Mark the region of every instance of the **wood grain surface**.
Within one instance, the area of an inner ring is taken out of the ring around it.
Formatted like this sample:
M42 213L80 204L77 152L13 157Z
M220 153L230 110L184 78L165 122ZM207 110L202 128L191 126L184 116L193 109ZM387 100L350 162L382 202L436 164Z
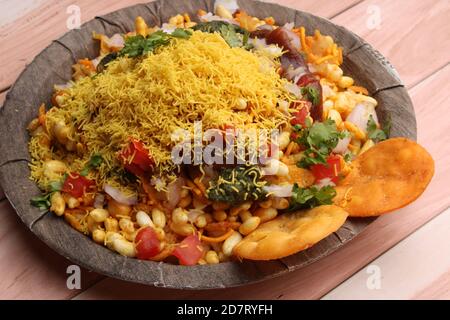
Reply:
M214 1L202 0L191 0L186 2L158 1L125 8L89 21L78 30L73 30L56 40L36 57L9 90L1 113L0 180L6 194L24 223L42 240L58 253L74 262L91 270L112 277L159 287L182 289L197 289L228 288L269 279L306 266L330 254L347 243L375 219L348 219L341 228L309 249L278 260L231 262L216 265L194 266L189 268L165 263L146 262L121 256L96 244L87 237L72 229L67 223L51 214L45 214L29 205L30 196L41 193L29 178L28 158L28 134L24 129L36 115L35 103L49 103L54 83L65 83L71 76L71 64L77 59L86 57L93 58L98 55L98 46L92 39L92 31L109 35L134 29L135 16L139 15L151 25L159 24L182 11L194 16L198 9L211 10ZM293 21L297 24L303 24L310 33L319 28L325 33L340 41L343 48L344 63L343 68L356 78L358 83L377 95L380 120L389 119L392 126L391 135L416 139L416 125L412 103L406 91L387 60L356 35L323 19L304 12L273 4L256 1L241 2L241 9L252 15L263 17L272 16L282 25Z
M448 251L448 244L450 240L450 209L448 209L377 259L370 263L370 267L362 269L345 282L322 298L327 300L346 299L419 299L428 297L433 298L438 295L444 298L448 297L448 271L450 267L450 255L443 253ZM373 272L373 268L377 270L380 281L375 286L369 277ZM397 282L395 287L382 285ZM421 256L423 258L417 261L417 256Z
M358 34L371 44L386 57L395 66L406 86L411 87L443 67L449 62L450 54L445 48L450 48L450 24L448 20L450 16L450 0L424 0L420 1L402 0L376 0L374 1L364 1L334 18L333 22L342 25ZM378 25L372 21L377 19L379 13L379 27L373 27Z
M332 20L357 33L388 57L400 73L403 81L411 88L418 121L419 141L430 149L437 163L441 163L430 189L415 205L393 215L383 217L352 244L340 251L306 269L273 281L245 287L241 291L198 293L197 297L219 297L301 298L312 299L322 296L434 216L438 214L449 205L448 185L449 173L448 145L442 145L442 137L448 136L448 121L445 116L447 109L444 98L437 103L433 97L442 92L449 92L441 86L450 82L448 70L445 77L438 71L449 62L450 47L447 36L450 25L448 19L449 2L445 0L429 1L294 1L284 0L275 2L329 17L339 14ZM0 211L5 225L11 226L7 229L0 228L1 239L11 237L15 241L2 241L0 248L1 257L0 298L69 298L80 292L68 290L65 284L66 275L63 271L68 262L34 239L19 221L7 201L2 201ZM0 27L1 51L2 56L0 82L2 90L9 87L26 64L53 39L66 31L65 22L67 15L64 10L69 1L46 0L41 6L30 11L5 27ZM126 298L141 297L169 297L181 299L188 296L197 296L191 292L148 290L148 288L109 279L102 281L87 291L88 286L103 278L95 275L93 281L87 281L83 287L84 292L79 298L122 297ZM83 9L82 20L86 21L96 15L132 4L134 1L72 1L81 5ZM418 297L448 297L449 276L449 271L429 284ZM373 6L379 6L382 19L380 29L368 29L367 19L373 11ZM12 263L18 251L28 258L20 263ZM92 274L85 271L82 278L91 279ZM387 283L386 286L395 286L395 283ZM33 271L29 271L31 264ZM34 252L40 253L37 257Z
M106 279L80 294L79 298L87 299L98 298L154 298L161 295L165 298L204 298L227 299L235 298L250 299L318 299L340 283L421 226L450 206L449 190L446 186L450 177L450 137L442 134L450 131L450 121L443 122L438 125L434 125L450 101L447 93L450 88L450 66L448 66L411 90L411 94L419 120L419 141L432 155L436 162L436 173L428 189L417 201L405 208L379 218L351 242L335 253L307 267L288 275L261 283L240 288L221 290L216 290L212 292L184 292L169 290L157 290L112 279ZM434 98L430 101L429 97L430 93Z
M81 22L85 22L90 20L97 16L139 3L146 2L141 0L118 0L98 1L80 0L76 1L66 0L46 0L38 7L28 12L14 23L10 23L5 25L0 28L0 40L3 44L0 48L0 68L2 72L0 75L0 91L9 87L17 77L27 63L31 62L32 58L48 45L52 41L68 31L66 23L69 16L66 12L69 5L75 4L80 7L81 15ZM303 1L302 2L290 0L286 1L286 5L299 9L321 16L330 17L344 10L359 1L353 0L338 1L330 0L321 1L320 7L313 0ZM269 1L272 2L277 2L283 5L283 1Z

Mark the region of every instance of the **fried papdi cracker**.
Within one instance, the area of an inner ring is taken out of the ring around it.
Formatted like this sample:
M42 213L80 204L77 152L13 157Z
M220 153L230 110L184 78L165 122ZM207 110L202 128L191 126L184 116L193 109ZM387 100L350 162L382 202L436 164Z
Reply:
M234 253L237 257L252 260L271 260L285 257L306 249L312 246L340 228L344 223L348 215L346 211L339 207L332 205L324 205L312 209L283 214L275 219L262 224L254 231L244 238L234 249Z
M424 192L434 173L434 161L428 152L418 144L405 138L394 138L379 143L355 159L352 164L352 170L336 187L337 195L333 202L347 211L350 216L357 217L377 216L404 207L416 199Z

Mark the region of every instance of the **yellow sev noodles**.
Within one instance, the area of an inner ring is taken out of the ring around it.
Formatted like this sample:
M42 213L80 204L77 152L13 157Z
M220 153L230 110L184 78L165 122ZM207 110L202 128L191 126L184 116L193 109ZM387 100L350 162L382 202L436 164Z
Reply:
M170 44L141 59L120 58L110 63L104 72L78 81L64 93L64 101L57 107L50 109L46 117L46 125L50 133L55 124L62 121L74 129L71 139L84 145L86 151L82 156L69 153L59 147L49 153L43 150L36 138L32 138L29 146L32 157L32 177L43 188L49 182L43 175L43 162L49 158L63 160L72 171L79 171L94 153L99 153L105 161L90 177L97 180L99 186L106 182L113 183L115 179L107 173L121 166L116 156L129 142L131 137L141 140L152 156L161 172L168 173L176 167L171 161L171 149L176 143L170 140L172 134L178 127L193 132L194 121L202 120L203 129L220 128L227 124L240 128L274 129L288 119L276 106L279 100L290 101L292 98L285 88L286 81L278 75L274 61L264 55L250 52L240 48L230 48L220 35L196 31L188 40L174 39ZM240 98L248 101L248 110L236 111Z

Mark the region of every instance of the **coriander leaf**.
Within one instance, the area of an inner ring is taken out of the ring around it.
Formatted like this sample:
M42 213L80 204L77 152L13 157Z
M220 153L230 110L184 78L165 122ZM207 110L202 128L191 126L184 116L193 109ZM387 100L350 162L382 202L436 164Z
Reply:
M239 47L243 45L242 41L234 29L235 28L226 25L222 25L220 29L220 34L230 47Z
M296 164L300 167L307 168L315 164L327 164L326 159L338 143L338 141L346 136L346 132L339 132L334 121L334 120L329 119L325 121L313 123L310 127L302 128L299 132L299 136L295 141L305 148L302 159Z
M290 211L307 208L313 208L322 205L332 204L332 200L336 195L335 189L331 186L325 186L321 188L314 186L307 188L301 188L295 183L293 187L291 201L290 206L288 210Z
M30 203L31 205L40 209L41 210L48 210L51 206L50 199L51 193L49 193L49 194L41 196L38 196L31 198Z
M313 124L309 130L309 134L307 139L310 145L314 145L320 147L325 146L330 148L334 148L337 144L339 137L339 132L334 121L334 120L329 119L324 122L318 122Z
M173 37L185 39L190 39L188 38L192 35L192 31L191 31L187 29L177 28L172 32L171 36Z
M54 192L59 191L61 190L63 186L63 182L65 179L61 180L63 181L53 181L49 183L49 186L50 192Z
M233 28L237 33L244 34L248 32L248 31L244 29L237 25L231 24L227 22L223 21L211 21L209 22L203 22L199 23L192 28L193 30L200 31L208 33L212 33L216 32L220 33L222 26L226 26L229 28Z
M344 158L343 156L345 162L351 162L353 159L353 154L350 152L348 152L344 154Z
M87 176L91 170L99 166L103 161L103 160L102 156L98 154L94 154L90 159L89 161L81 171L80 174L82 176Z
M308 117L305 119L304 126L308 128L312 126L313 122L312 124L312 121L310 117Z
M172 35L159 30L146 37L140 35L129 37L125 40L125 44L121 51L119 52L119 56L127 56L133 58L153 52L157 47L168 45L173 38L179 38L188 39L192 33L189 30L177 28Z
M308 168L313 165L318 164L326 164L326 157L323 153L315 151L312 149L308 149L304 151L304 156L296 165L302 168Z
M262 174L258 166L240 166L233 168L225 168L220 171L218 178L210 182L210 186L206 192L208 199L216 201L229 203L232 204L237 204L245 201L254 200L259 200L265 198L267 194L262 187L266 184L261 179Z
M248 50L253 47L248 43L249 35L248 31L236 25L232 24L222 21L212 21L200 23L193 27L194 30L198 30L203 32L212 33L219 33L222 37L227 43L231 47L242 47Z
M242 43L243 41L243 47L247 50L249 50L253 48L253 45L248 43L250 37L250 33L249 32L245 32L243 36Z
M301 88L301 93L302 95L307 97L307 98L312 104L316 106L320 104L320 99L319 95L320 95L319 91L315 88L310 86L306 86Z
M80 175L83 176L87 176L89 174L90 168L86 166L80 171Z
M378 128L376 123L372 115L370 115L369 119L367 124L368 138L373 140L376 142L377 142L388 139L386 134L383 130L379 129Z
M138 36L128 37L125 41L125 42L124 46L119 53L120 56L124 56L126 55L132 58L143 54L143 50L145 43L145 38L141 35L136 35Z

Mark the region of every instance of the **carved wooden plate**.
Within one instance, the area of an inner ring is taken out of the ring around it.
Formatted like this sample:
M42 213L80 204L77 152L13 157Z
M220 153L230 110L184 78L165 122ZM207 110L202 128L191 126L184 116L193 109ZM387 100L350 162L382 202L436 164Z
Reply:
M359 233L375 219L349 219L342 228L310 249L280 260L265 262L231 262L214 265L201 265L189 267L125 258L94 242L87 237L71 228L64 220L49 213L43 213L30 205L30 198L40 193L36 185L29 180L28 155L27 145L29 138L26 128L29 121L36 116L38 106L43 102L49 104L54 84L66 83L71 77L71 66L77 59L86 57L94 58L99 51L98 44L92 40L92 31L109 35L127 32L134 29L134 18L140 14L150 25L159 25L173 15L186 12L194 16L198 9L213 11L214 0L166 1L160 0L123 9L94 19L84 24L80 29L70 31L43 50L23 72L9 92L0 114L0 181L7 197L26 226L50 247L71 261L93 271L124 280L162 287L185 289L219 288L236 286L271 278L300 268L332 253ZM331 35L344 49L344 72L354 78L357 83L366 87L379 102L377 110L381 122L390 121L392 125L391 136L403 136L416 140L416 125L413 107L407 92L396 72L383 56L353 33L322 18L303 12L273 4L250 0L240 1L240 7L251 15L262 17L273 16L280 25L289 22L305 26L309 35L317 28L324 34Z

